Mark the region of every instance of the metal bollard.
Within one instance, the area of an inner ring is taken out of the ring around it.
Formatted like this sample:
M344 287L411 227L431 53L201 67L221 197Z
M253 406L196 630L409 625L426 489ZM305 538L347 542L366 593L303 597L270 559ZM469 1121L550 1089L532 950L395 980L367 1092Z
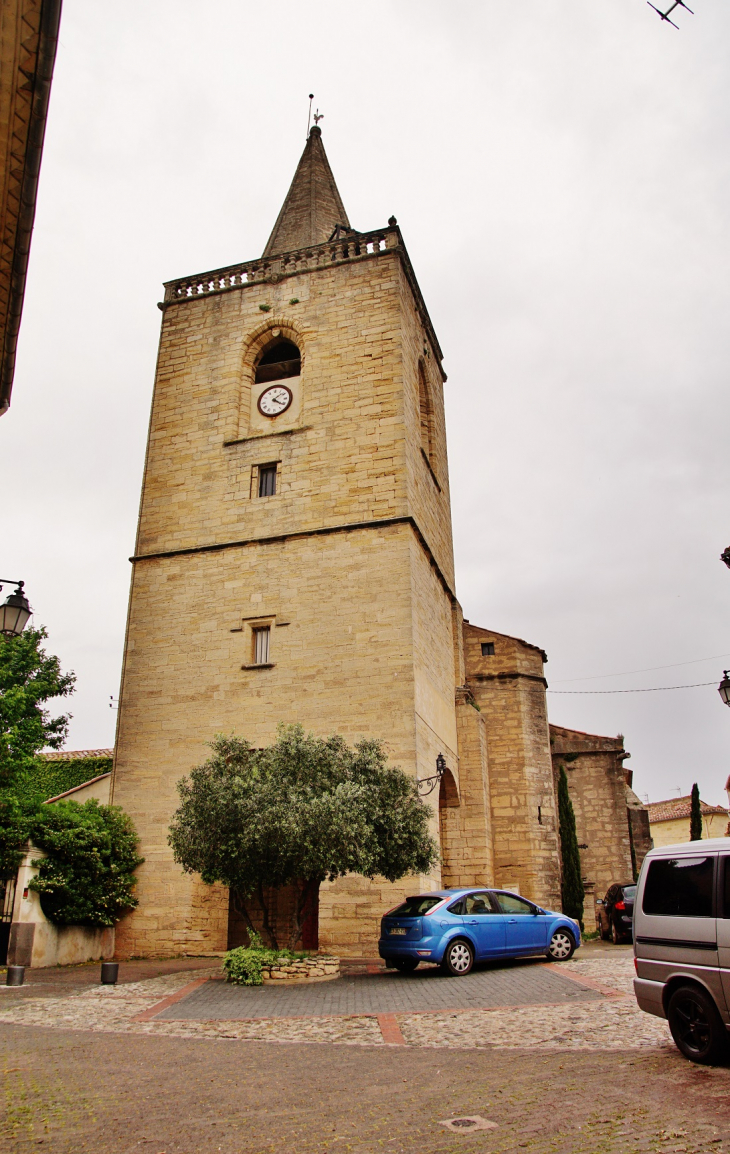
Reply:
M101 967L101 984L116 984L118 976L119 964L114 962L102 962Z
M24 982L25 967L21 965L9 965L7 969L6 986L21 986Z

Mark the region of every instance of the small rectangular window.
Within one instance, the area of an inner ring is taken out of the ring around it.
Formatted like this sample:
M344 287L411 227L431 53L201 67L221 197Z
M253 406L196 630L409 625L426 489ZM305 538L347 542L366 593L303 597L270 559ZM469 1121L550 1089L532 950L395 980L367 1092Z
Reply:
M253 630L253 656L255 664L269 664L270 640L270 626L265 627L257 628Z
M646 914L673 917L711 917L714 865L713 857L693 857L658 859L651 861L643 895L643 910Z
M495 656L495 647L493 642L482 642L481 645L481 652L482 656Z
M277 466L274 462L274 464L259 466L258 475L258 497L268 497L276 494Z

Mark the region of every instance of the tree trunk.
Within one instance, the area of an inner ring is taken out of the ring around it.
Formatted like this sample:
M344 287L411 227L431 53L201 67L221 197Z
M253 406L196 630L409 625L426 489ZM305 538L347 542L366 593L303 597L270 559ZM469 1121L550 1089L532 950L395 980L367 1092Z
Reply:
M288 948L294 951L302 936L302 929L308 905L316 900L320 884L320 879L307 879L297 884L300 888L294 903L290 923L290 931Z
M263 921L263 926L268 936L270 947L278 951L279 947L276 934L270 923L269 914L269 909L265 899L263 883L259 882L258 887L258 896L262 911Z
M238 914L242 917L246 925L246 928L249 935L249 944L253 939L252 935L258 936L249 914L242 896L237 890L232 889L231 892L234 908Z

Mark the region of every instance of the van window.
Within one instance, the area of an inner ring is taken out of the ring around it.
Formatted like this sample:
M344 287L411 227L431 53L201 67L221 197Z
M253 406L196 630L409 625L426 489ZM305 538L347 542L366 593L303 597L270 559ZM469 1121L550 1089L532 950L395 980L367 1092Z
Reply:
M720 856L720 863L723 869L722 898L722 907L719 915L724 919L730 919L730 856Z
M651 915L689 917L712 917L712 894L714 861L712 857L693 857L651 860L643 897L643 912Z

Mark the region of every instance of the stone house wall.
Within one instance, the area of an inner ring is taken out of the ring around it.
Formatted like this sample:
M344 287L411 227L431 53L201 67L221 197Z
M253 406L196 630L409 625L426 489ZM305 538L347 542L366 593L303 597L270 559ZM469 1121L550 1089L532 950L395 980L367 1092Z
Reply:
M464 621L463 630L467 690L484 718L487 739L489 795L494 884L502 888L516 890L540 904L560 907L560 870L556 802L550 753L543 667L546 656L542 650L519 639L483 629ZM483 654L482 647L492 645L494 654Z
M603 897L611 884L630 882L634 877L624 761L627 757L622 737L611 738L588 734L550 724L550 737L556 781L560 765L565 766L570 796L574 810L586 896L584 908L584 923L587 931L595 930L595 900Z

